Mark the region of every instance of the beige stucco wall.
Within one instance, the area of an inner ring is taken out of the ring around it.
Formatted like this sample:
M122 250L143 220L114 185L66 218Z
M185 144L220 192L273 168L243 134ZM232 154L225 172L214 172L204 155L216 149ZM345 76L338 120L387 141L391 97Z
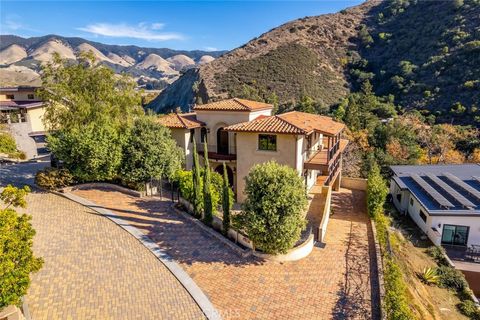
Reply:
M220 128L243 122L251 121L261 115L271 115L271 110L264 110L255 112L211 111L204 111L198 110L196 112L197 116L197 120L204 122L208 130L207 137L208 144L211 152L217 152L216 146L217 144L217 132ZM236 142L235 133L229 131L229 145L230 153L235 153L236 147ZM200 128L196 130L196 140L199 144L201 140L200 132Z
M33 100L31 101L39 100L39 97L36 95L34 93L34 90L30 91L12 92L3 91L0 91L0 101L10 101L13 99L7 99L6 96L9 95L14 95L14 99L12 100L24 101ZM34 94L34 98L35 99L28 99L28 94Z
M185 157L185 167L187 170L191 170L193 163L192 147L190 147L190 130L184 129L175 128L171 128L171 130L172 138L176 141L178 146L184 151Z
M40 108L36 108L28 109L27 112L29 121L31 125L31 129L33 132L42 131L46 131L45 126L43 122L43 118L46 111L46 107L42 107Z
M341 182L341 187L349 189L360 190L364 190L364 192L367 188L367 180L362 178L358 178L342 177Z
M237 201L241 203L245 200L245 196L243 192L245 185L245 181L244 179L248 174L252 166L272 160L274 160L281 164L288 165L296 169L296 149L297 137L294 135L289 135L281 134L277 135L277 151L264 151L258 150L258 133L237 133Z

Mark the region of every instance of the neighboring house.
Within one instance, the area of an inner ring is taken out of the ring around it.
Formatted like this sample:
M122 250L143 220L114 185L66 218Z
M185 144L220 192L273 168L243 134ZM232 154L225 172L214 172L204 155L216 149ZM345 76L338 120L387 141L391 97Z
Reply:
M458 165L431 165L409 166L390 166L393 173L390 185L390 191L394 204L400 212L410 215L413 220L428 236L435 245L448 245L461 246L480 245L480 166L476 164L462 164Z
M46 131L42 121L46 109L43 103L35 93L36 87L2 87L0 90L0 124L5 125L14 138L17 144L17 148L25 153L28 159L34 158L42 154L46 153L45 146L45 141Z
M337 191L340 186L342 153L348 141L340 138L345 126L328 117L298 112L290 112L279 115L272 115L273 106L269 104L235 98L196 106L193 113L183 114L171 114L161 117L158 121L171 129L173 137L186 154L186 169L192 169L192 158L193 140L195 139L200 156L204 160L204 141L207 141L209 163L212 169L219 173L223 174L223 161L227 166L227 174L231 185L236 194L238 203L246 200L243 192L245 185L244 179L253 165L272 160L291 166L304 178L308 190L315 184L330 185Z

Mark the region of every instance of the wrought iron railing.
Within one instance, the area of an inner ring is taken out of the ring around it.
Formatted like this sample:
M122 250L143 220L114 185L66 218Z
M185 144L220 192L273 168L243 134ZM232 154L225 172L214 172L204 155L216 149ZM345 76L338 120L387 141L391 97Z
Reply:
M207 146L208 152L213 153L228 155L235 155L236 153L236 146L232 145L224 146L219 146L211 144L207 144ZM197 150L200 152L204 152L204 144L197 144Z

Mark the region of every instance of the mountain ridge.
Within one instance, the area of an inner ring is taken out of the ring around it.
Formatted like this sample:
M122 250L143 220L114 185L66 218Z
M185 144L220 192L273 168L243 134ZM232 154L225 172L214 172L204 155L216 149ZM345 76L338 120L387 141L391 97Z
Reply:
M41 68L41 64L50 61L52 52L59 52L62 58L76 60L79 52L92 51L97 59L113 69L116 73L125 72L133 76L139 85L145 85L155 89L161 89L179 77L185 69L221 56L226 51L178 50L166 48L152 48L130 45L126 46L105 44L76 37L65 37L53 34L39 37L24 38L14 35L0 35L0 67L1 85L20 85L24 84L31 85L39 85L39 72ZM143 68L144 61L149 58L157 57L157 67ZM29 76L25 77L21 72L28 72ZM164 61L161 67L160 60ZM24 83L27 78L29 83Z

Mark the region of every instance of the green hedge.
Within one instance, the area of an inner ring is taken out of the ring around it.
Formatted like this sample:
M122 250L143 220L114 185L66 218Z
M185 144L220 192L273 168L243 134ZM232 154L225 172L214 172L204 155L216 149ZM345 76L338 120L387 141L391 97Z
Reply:
M367 206L369 214L375 222L375 226L378 240L381 247L383 262L383 267L385 294L384 304L386 315L386 319L397 320L408 320L416 318L409 307L406 286L400 267L396 261L394 256L390 254L389 249L390 237L388 230L390 223L389 219L384 214L384 206L388 190L386 183L380 173L378 165L373 165L368 176L367 187Z

